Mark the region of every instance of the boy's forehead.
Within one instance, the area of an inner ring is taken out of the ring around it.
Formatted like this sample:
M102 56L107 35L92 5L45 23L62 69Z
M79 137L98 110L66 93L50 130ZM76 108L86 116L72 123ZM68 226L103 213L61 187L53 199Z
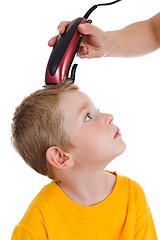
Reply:
M66 92L65 91L62 95L62 101L64 101L68 100L68 101L74 98L74 99L78 98L76 99L80 99L84 100L82 99L86 100L84 99L88 100L87 99L91 101L91 100L88 95L84 92L78 89L74 90L73 90Z
M92 100L90 98L87 94L82 91L78 90L74 90L74 91L65 92L62 96L61 101L62 106L71 108L71 106L74 107L81 108L79 109L87 107L87 105L93 104Z

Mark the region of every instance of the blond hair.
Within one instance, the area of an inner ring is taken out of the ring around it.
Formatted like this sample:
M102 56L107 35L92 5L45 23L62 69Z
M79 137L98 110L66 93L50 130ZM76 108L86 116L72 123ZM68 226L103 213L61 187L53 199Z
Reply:
M49 170L48 165L46 159L46 151L49 147L53 146L57 146L65 149L70 143L68 138L63 127L63 115L59 109L59 101L62 94L66 92L78 89L76 85L68 81L64 81L59 84L55 85L51 85L37 91L33 93L29 96L25 98L22 102L16 109L13 117L12 128L12 135L11 139L14 147L18 152L27 164L39 173L45 175L49 176Z

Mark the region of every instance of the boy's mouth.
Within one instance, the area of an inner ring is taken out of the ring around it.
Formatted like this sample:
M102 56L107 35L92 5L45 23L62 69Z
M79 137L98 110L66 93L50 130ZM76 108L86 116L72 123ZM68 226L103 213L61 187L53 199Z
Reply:
M114 136L114 138L116 138L120 136L121 136L121 134L119 128L118 128Z

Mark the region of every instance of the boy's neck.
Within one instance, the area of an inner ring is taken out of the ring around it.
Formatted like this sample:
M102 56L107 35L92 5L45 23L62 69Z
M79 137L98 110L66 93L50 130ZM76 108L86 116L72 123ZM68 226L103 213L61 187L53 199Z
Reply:
M57 183L57 184L68 197L79 204L85 206L89 206L94 205L102 201L108 197L111 193L114 187L116 181L116 177L114 174L104 171L103 173L99 174L96 175L98 176L88 174L85 178L76 176L76 178L65 179L64 181L58 182Z

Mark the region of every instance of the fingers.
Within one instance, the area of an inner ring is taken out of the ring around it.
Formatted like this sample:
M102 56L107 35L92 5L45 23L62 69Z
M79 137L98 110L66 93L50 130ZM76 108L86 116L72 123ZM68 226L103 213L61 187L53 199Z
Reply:
M59 34L63 34L67 25L71 22L69 21L62 21L58 26L58 28Z
M48 41L48 45L51 47L54 45L58 37L58 35L53 37Z
M78 50L77 53L78 58L79 57L84 57L87 53L88 55L88 48L85 46L83 46L81 45Z
M65 27L68 25L69 21L62 21L58 26L58 30L59 34L63 34L65 30ZM57 40L58 36L59 35L57 35L53 37L48 41L48 45L51 47L54 45Z

